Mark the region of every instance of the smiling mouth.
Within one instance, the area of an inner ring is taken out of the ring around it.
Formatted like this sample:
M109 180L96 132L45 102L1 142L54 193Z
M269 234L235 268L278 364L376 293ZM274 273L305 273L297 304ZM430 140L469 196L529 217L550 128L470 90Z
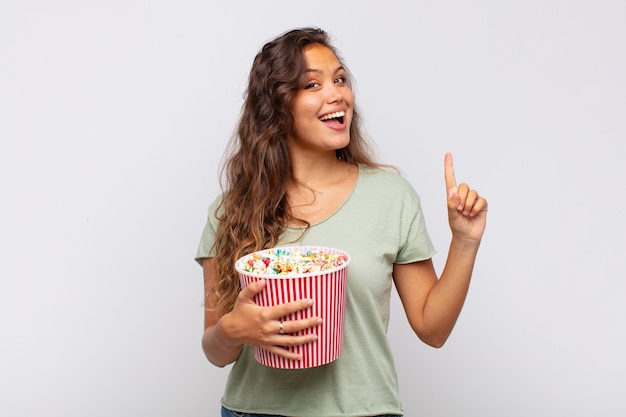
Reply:
M331 113L324 115L319 118L320 121L325 122L336 120L337 121L341 124L343 124L346 113L345 111L340 111L332 113Z

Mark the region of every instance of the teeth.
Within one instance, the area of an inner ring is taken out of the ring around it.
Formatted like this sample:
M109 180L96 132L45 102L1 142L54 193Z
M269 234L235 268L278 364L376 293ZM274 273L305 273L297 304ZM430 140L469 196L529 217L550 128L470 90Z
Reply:
M346 111L338 111L340 112L336 112L325 115L321 117L320 118L321 121L329 120L335 118L344 117L346 113L344 112Z

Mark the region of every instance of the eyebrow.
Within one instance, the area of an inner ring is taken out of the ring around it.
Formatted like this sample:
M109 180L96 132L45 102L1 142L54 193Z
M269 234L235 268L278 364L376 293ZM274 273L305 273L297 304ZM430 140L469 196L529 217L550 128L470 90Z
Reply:
M312 68L308 68L304 70L304 73L319 73L324 72L321 70ZM342 66L340 66L336 68L333 73L336 73L342 71L346 71L344 67Z

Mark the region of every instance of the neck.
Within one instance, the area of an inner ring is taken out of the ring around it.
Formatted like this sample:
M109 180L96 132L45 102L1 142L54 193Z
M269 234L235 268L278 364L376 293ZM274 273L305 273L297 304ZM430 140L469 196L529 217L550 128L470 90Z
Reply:
M293 177L297 185L303 185L315 189L321 189L338 181L345 177L346 173L355 166L337 159L333 151L333 154L322 158L300 158L292 161Z

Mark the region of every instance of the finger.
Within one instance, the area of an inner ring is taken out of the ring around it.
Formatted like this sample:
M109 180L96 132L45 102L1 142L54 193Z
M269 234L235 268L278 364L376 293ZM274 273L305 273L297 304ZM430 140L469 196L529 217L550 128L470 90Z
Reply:
M471 212L470 211L470 216L475 216L481 212L486 212L488 209L488 205L487 201L483 198L479 197L473 206Z
M303 299L299 300L282 304L272 307L272 317L278 320L280 317L284 317L290 314L303 310L310 308L314 303L312 299Z
M463 211L469 205L474 201L470 199L470 195L472 191L467 184L464 183L459 185L457 188L455 203L457 204L456 209L459 211Z
M254 297L258 294L264 289L266 285L266 281L263 279L249 283L246 287L241 290L239 297L245 301L254 302Z
M279 346L283 347L292 346L297 346L305 344L310 343L318 339L317 335L313 333L302 335L290 335L292 334L277 335L275 340L277 343L273 346Z
M444 159L444 175L446 187L450 198L456 191L457 186L453 166L453 161L451 153L446 153Z
M468 194L469 194L470 190L469 186L467 184L463 183L464 184L461 184L456 188L459 199L458 204L459 202L459 210L462 210L466 203Z
M291 350L287 349L288 346L302 345L306 343L311 343L309 342L302 343L290 343L289 345L285 344L281 346L278 345L265 346L262 348L276 355L281 356L286 359L290 359L296 361L302 360L302 355L291 351ZM286 336L282 336L286 339L284 340L293 339L297 338L291 338Z
M318 317L310 317L310 318L295 320L279 320L279 327L278 334L293 334L308 329L318 326L322 323L322 319Z
M263 346L263 350L264 349L274 354L285 358L286 359L293 360L297 361L302 359L302 355L293 352L280 346L274 345L269 346Z
M478 193L474 190L470 190L466 198L464 206L463 215L468 216L475 210L475 206L479 199Z

